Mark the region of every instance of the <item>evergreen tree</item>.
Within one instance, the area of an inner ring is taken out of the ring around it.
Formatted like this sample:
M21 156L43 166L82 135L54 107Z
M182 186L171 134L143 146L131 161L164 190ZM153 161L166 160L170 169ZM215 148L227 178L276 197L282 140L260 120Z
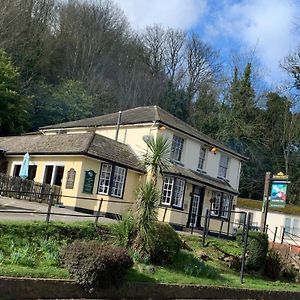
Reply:
M6 53L0 49L0 115L0 135L6 135L17 134L23 131L27 123L29 99L21 95L20 80L20 76L17 68L14 67Z

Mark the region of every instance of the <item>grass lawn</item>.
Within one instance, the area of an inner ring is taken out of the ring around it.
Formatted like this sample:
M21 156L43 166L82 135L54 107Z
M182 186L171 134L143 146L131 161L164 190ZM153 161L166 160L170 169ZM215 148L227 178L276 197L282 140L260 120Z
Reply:
M220 286L258 289L300 291L300 285L298 284L267 280L258 274L245 274L244 278L245 284L240 284L239 272L229 268L225 262L218 258L223 254L217 249L221 249L224 252L237 256L241 256L241 247L234 241L229 241L213 238L207 239L208 247L202 247L200 237L195 235L191 236L185 235L181 237L193 251L181 250L172 264L162 267L155 267L142 264L136 263L133 269L128 273L127 280L133 282L147 282ZM72 230L65 228L66 225L59 225L52 224L52 227L47 227L42 224L35 224L35 231L27 224L22 228L16 225L8 227L0 223L1 240L0 247L0 276L12 276L21 277L69 279L69 272L59 266L59 249L75 238L86 239L94 238L91 227L85 223L70 226ZM206 254L209 259L205 262L199 259L200 254ZM46 229L48 239L42 239Z

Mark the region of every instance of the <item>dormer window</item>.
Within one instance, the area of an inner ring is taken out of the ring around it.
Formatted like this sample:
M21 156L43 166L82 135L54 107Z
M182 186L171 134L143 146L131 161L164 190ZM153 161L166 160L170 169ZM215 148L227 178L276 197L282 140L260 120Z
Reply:
M171 160L173 160L179 162L181 161L182 154L184 142L184 139L175 135L173 137L171 149Z
M206 149L205 147L201 147L200 150L198 165L198 168L196 168L200 171L202 171L204 169L204 165L206 156Z
M228 169L229 161L229 157L227 155L221 154L220 161L219 160L219 165L218 176L224 178L226 178Z

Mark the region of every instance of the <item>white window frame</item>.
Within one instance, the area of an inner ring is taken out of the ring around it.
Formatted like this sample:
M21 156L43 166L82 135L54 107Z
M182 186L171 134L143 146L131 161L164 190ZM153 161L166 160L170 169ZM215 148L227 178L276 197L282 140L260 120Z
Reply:
M123 194L126 180L127 173L127 169L123 167L106 163L102 163L101 166L100 174L97 192L99 194L109 195L115 197L119 198L123 198Z
M206 159L206 155L207 149L203 146L201 146L200 149L198 164L197 170L202 171L204 170L205 161Z
M228 174L229 163L230 157L224 154L221 154L219 162L218 177L225 178L226 178Z
M176 135L173 135L173 138L171 148L171 152L170 156L171 160L175 161L176 162L181 162L182 158L182 156L184 145L184 138L181 137Z
M173 206L178 208L182 208L184 196L185 186L185 180L184 180L177 178L175 179L175 183L173 187Z
M185 189L186 181L180 178L176 178L171 176L165 176L163 182L162 195L161 200L161 204L176 208L182 208L183 206Z
M108 195L110 187L111 178L112 172L112 166L113 165L104 163L101 165L100 178L99 176L98 193L101 194Z
M122 167L116 166L115 167L113 171L113 179L111 187L111 195L115 197L122 197L123 193L126 175L126 169Z
M213 192L213 196L214 202L213 200L212 205L211 216L213 216L218 217L220 213L221 204L222 194L221 192Z
M48 162L44 164L43 174L42 179L44 184L45 180L45 178L46 168L48 166L53 166L53 171L52 173L50 185L54 185L54 180L57 174L57 167L63 167L65 168L65 164L60 162ZM64 171L64 176L65 174L65 170ZM62 181L63 183L63 179L62 177Z
M233 195L232 194L215 191L213 193L213 197L214 201L212 202L211 209L211 214L209 214L213 217L224 219L229 219L230 215L229 213L232 203L233 199Z
M165 175L163 182L163 188L162 193L161 204L166 205L167 205L171 206L172 198L172 194L174 182L174 177L166 176Z

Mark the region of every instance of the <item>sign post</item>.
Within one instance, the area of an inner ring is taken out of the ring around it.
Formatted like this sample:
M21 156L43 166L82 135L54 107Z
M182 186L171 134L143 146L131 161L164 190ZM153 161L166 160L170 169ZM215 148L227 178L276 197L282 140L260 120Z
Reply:
M287 188L288 180L288 176L281 172L277 174L272 175L270 172L266 172L265 181L264 193L264 197L262 206L261 223L261 231L265 233L266 227L267 215L269 207L279 207L284 208L286 203Z

